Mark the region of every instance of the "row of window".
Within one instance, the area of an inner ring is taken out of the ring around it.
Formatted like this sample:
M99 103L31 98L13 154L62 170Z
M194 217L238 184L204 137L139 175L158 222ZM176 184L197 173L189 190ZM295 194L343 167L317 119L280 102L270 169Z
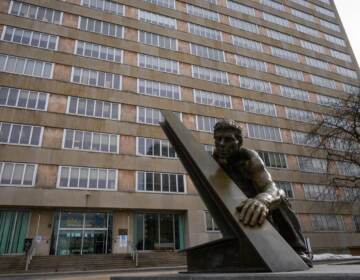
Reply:
M48 79L52 79L54 65L53 63L37 60L26 58L12 56L8 55L0 54L0 72L6 72L11 73L31 76L43 78Z
M97 44L82 41L76 40L75 47L75 54L79 55L93 58L103 60L119 63L122 63L123 57L123 52L121 49L109 47Z
M67 188L95 189L114 190L117 188L117 170L111 169L92 168L68 166L60 166L57 186ZM182 174L162 173L138 171L136 186L138 191L146 191L184 193L186 192L185 176ZM0 184L3 186L34 186L36 180L37 164L18 163L8 162L0 162ZM324 201L346 201L350 202L359 199L360 191L356 188L348 188L350 187L339 188L340 194L333 186L303 184L305 199L309 200ZM285 191L287 197L294 198L292 187L290 182L276 182L277 186Z
M40 110L45 111L47 110L48 100L49 94L47 93L40 92L14 88L4 87L0 86L0 106L23 108L33 110Z
M82 42L76 50L79 54L109 60L121 61L121 57L120 50L104 47L103 48L102 52L100 52L100 45L88 44L87 47L85 42ZM88 31L100 33L111 36L123 36L118 34L120 32L122 35L122 31L118 31L119 26L83 17L79 17L79 26L80 28ZM145 32L139 32L139 41L149 44L172 49L177 48L177 40L165 36L161 36L153 33ZM191 49L194 54L222 61L224 58L224 54L222 51L194 45ZM304 79L301 72L292 69L276 66L276 70L278 74L286 77L303 81ZM45 35L45 39L50 42L35 41L36 44L40 44L41 47L51 48L49 45L56 47L55 39L50 38L58 38L55 36ZM343 75L354 77L357 77L356 72L342 67L337 67L337 72ZM321 77L315 77L312 79L314 84L323 86L327 84L322 82L316 82L319 80L321 81ZM174 46L172 48L172 41L175 40ZM27 32L21 31L21 33L27 34L30 36ZM20 39L16 36L17 40L21 40L21 34ZM13 29L12 33L16 33ZM84 54L85 50L87 54ZM334 86L330 87L334 89Z
M50 34L33 31L25 29L12 27L10 26L5 26L2 34L1 39L5 41L17 43L34 47L47 49L52 50L57 50L59 36L52 35Z
M122 27L114 24L91 19L89 18L79 17L79 28L84 30L122 38ZM104 1L88 0L81 3L83 5L91 7L91 8L100 9L117 13L122 15L123 6L114 2ZM30 7L34 10L42 9L51 11L56 13L57 11L33 5L24 4L20 2L12 1L12 6L10 9L10 13L26 17L31 17L25 12L20 13L21 10L31 10ZM217 40L221 39L221 35L219 32L202 26L197 25L189 26L189 32ZM157 18L166 18L164 25L169 27L168 21L177 21L174 19L144 11L140 11L140 15L146 14L145 16L141 16L141 19L147 19L151 22L158 22ZM338 43L343 40L327 34L326 39L334 43ZM343 56L335 51L334 56L342 58L340 57ZM229 4L229 8L233 8L233 5L241 5L236 3ZM345 54L347 60L352 58ZM254 9L248 7L244 13L248 13L247 9ZM120 7L112 7L112 5L117 5ZM19 6L26 6L29 8L23 8ZM244 12L241 8L240 12ZM161 20L159 24L163 24ZM174 26L171 23L170 26ZM306 30L307 33L310 30Z
M319 38L324 38L328 41L332 43L337 44L344 47L346 46L345 40L335 36L320 31L291 21L282 17L267 13L268 12L259 11L251 7L248 7L237 3L233 3L229 8L236 7L236 11L243 12L246 14L256 15L256 12L260 12L262 14L262 18L266 21L289 28L293 28L290 22L296 25L295 26L296 30L313 36ZM240 20L236 23L231 19L234 19L230 17L230 25L237 27L246 31L255 33L259 33L258 29L259 29L257 25L244 21ZM272 3L272 7L278 8L281 4L271 1L265 1L265 3ZM331 23L326 25L333 27ZM323 20L322 22L324 25L326 21ZM304 14L295 14L301 16Z
M43 131L43 127L27 125L24 125L9 123L0 122L0 143L3 144L27 145L34 146L41 146L41 142Z

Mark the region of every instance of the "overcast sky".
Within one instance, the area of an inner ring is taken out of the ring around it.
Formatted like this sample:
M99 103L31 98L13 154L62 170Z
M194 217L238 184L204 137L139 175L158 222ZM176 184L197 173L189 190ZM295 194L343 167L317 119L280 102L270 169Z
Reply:
M360 63L360 0L334 0L337 7L340 17L345 29L353 50L357 59L357 62Z

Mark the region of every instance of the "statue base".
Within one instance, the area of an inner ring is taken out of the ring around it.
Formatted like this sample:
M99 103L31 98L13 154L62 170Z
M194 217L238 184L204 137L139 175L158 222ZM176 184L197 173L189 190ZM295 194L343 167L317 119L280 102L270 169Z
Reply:
M270 272L270 271L261 259L256 253L254 255L254 250L250 247L248 242L242 242L235 238L230 238L228 239L221 239L185 249L187 256L187 265L189 273L230 272Z

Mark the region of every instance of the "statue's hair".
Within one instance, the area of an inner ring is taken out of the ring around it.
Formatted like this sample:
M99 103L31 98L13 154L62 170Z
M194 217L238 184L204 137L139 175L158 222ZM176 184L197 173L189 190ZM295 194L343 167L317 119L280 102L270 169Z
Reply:
M214 135L217 131L224 130L231 130L235 132L235 135L237 139L241 142L242 145L242 130L238 123L237 123L233 120L229 120L223 119L221 120L215 124L214 129Z

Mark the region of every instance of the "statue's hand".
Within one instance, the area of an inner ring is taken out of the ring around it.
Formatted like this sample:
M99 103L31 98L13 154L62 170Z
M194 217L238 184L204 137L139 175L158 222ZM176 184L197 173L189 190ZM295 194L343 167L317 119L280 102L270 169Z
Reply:
M251 226L259 225L263 224L266 218L269 211L269 209L267 205L259 199L254 198L252 199L247 199L241 202L237 209L239 212L239 219L243 224Z

